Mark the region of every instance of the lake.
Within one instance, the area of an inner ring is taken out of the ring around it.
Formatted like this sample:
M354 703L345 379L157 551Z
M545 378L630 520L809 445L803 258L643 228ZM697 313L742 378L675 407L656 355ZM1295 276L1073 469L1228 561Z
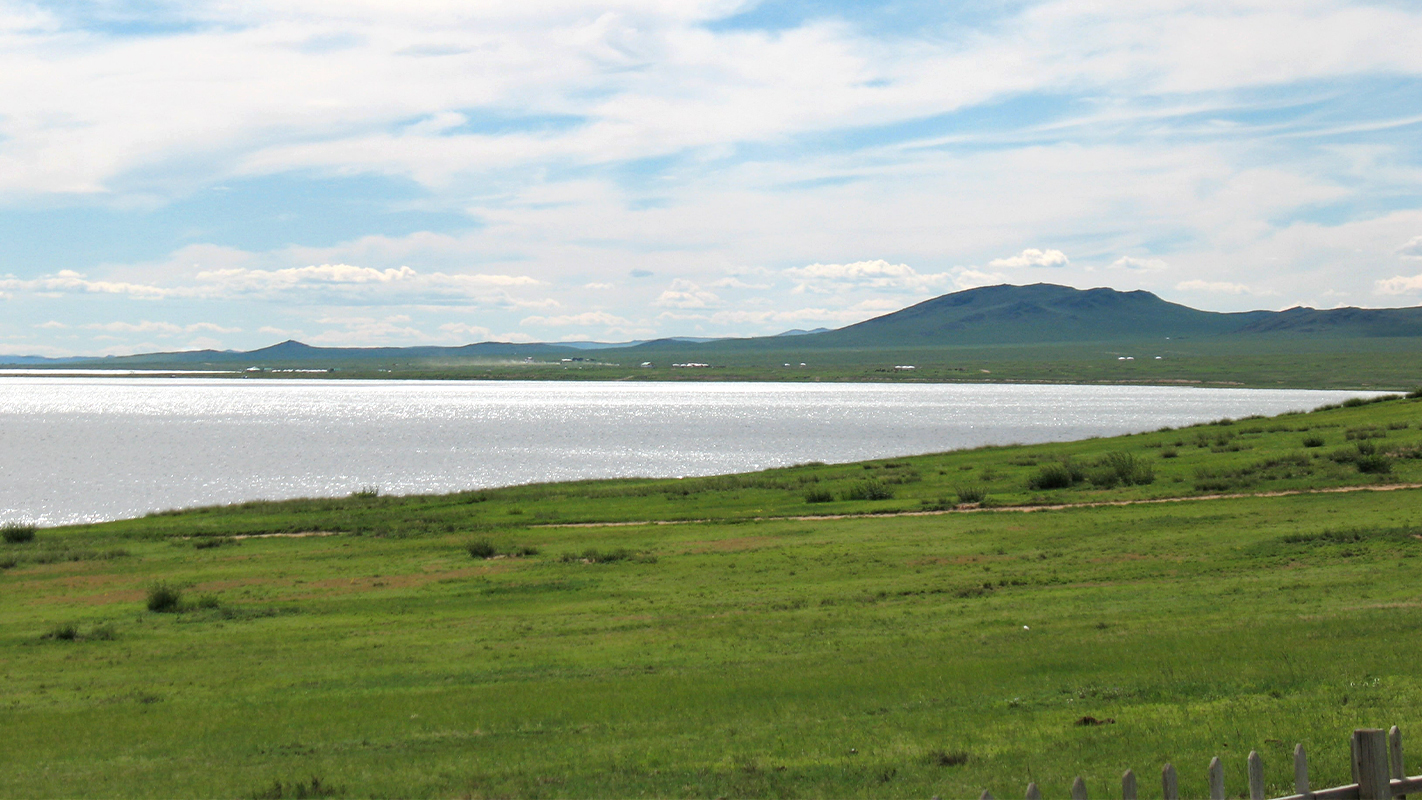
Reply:
M0 521L27 520L46 525L124 518L170 508L306 496L341 496L369 486L388 494L431 493L533 482L624 476L686 476L746 471L811 461L838 462L924 453L989 444L1036 443L1135 432L1216 419L1308 409L1354 395L1358 392L1113 386L936 384L333 381L196 378L16 377L0 377Z

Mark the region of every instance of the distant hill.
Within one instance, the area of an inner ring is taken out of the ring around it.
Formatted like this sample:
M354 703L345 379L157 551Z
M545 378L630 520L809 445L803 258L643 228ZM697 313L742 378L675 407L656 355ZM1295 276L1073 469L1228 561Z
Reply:
M1265 311L1226 313L1204 311L1166 301L1147 291L1121 292L1107 287L1084 290L1051 284L1023 286L999 285L972 289L944 295L901 310L833 331L817 338L817 345L918 344L1015 344L1045 342L1132 340L1261 334L1364 337L1389 336L1422 336L1422 308L1365 309L1349 308L1322 310L1301 307L1279 312Z
M790 330L778 335L740 339L673 337L648 341L608 344L591 342L528 344L487 342L454 347L400 347L330 348L289 341L248 352L206 350L91 359L0 358L0 363L39 365L81 364L118 367L251 366L369 366L377 364L453 364L534 358L582 359L593 349L600 358L640 359L673 355L753 354L784 351L791 341L795 352L873 350L933 347L1047 344L1163 340L1265 341L1270 339L1296 341L1422 336L1422 307L1377 309L1345 308L1322 310L1307 308L1229 313L1204 311L1166 301L1147 291L1123 292L1108 288L1082 289L1043 283L1024 286L1000 285L970 289L937 297L900 310L839 329Z

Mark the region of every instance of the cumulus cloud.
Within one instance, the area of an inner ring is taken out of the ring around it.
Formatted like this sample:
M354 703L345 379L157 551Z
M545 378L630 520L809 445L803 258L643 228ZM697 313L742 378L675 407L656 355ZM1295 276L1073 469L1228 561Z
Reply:
M1028 248L1023 250L1019 255L1003 258L995 259L989 262L989 267L1004 268L1037 267L1065 267L1071 262L1061 250Z
M676 279L658 297L654 302L654 306L686 309L693 308L704 308L720 304L720 298L715 294L705 290L695 283L684 279Z
M1411 276L1397 276L1387 279L1375 281L1375 289L1378 294L1389 295L1399 295L1422 291L1422 274Z
M1168 268L1168 264L1164 260L1153 258L1138 258L1130 256L1122 256L1110 264L1110 268L1146 272L1162 271Z
M1399 248L1397 253L1404 258L1422 260L1422 236L1413 237L1413 238Z
M896 290L922 293L954 285L954 276L950 273L921 274L906 264L894 264L881 259L840 264L817 263L806 266L786 269L784 273L798 281L794 292L836 293L865 288L883 290Z
M149 285L115 281L91 281L84 274L71 270L61 270L56 273L32 279L20 279L10 275L0 280L0 290L27 292L42 294L80 293L126 295L149 299L156 299L172 295L172 291Z

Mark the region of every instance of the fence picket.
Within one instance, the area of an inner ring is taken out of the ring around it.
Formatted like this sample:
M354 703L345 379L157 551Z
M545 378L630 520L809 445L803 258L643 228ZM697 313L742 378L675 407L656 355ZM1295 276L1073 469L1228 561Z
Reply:
M1210 800L1226 800L1223 777L1223 767L1218 757L1213 757L1208 768L1210 796Z
M1177 773L1172 764L1166 763L1162 769L1162 782L1163 796L1164 800L1180 800L1179 796L1178 779Z
M1127 769L1122 776L1122 800L1137 800L1137 780L1135 774L1132 769Z
M1380 729L1359 729L1354 731L1352 739L1355 771L1358 776L1358 789L1360 800L1390 800L1391 796L1387 734Z
M1294 780L1296 794L1305 795L1310 794L1307 759L1305 749L1300 742L1294 749Z
M1072 800L1088 800L1088 796L1086 786L1082 777L1078 776L1073 781L1070 792Z
M1263 766L1257 751L1251 751L1247 759L1250 800L1265 800Z
M1389 760L1391 768L1391 777L1398 779L1407 778L1404 764L1401 734L1399 728L1395 725L1390 728L1388 735L1389 745ZM1405 793L1397 797L1406 798Z
M1042 796L1037 784L1033 782L1028 785L1025 797L1025 800L1042 800Z

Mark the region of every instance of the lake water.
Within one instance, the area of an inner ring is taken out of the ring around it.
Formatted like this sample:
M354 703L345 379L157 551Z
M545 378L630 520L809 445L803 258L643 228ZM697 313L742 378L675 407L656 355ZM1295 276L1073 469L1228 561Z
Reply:
M1307 409L1355 395L1351 392L1118 386L550 382L450 382L204 379L200 378L0 377L0 521L29 520L46 525L137 516L154 510L262 499L344 495L370 485L390 494L442 492L531 482L618 476L686 476L745 471L812 461L839 462L933 452L984 444L1035 443L1141 431L1215 419Z

